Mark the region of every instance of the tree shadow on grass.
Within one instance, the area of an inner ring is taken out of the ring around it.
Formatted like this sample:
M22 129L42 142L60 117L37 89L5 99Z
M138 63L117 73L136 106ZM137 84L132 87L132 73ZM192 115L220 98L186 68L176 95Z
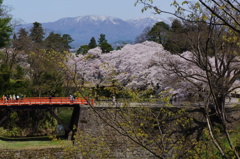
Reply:
M52 137L48 136L42 136L26 137L4 137L0 136L0 140L5 141L52 141L53 139ZM67 139L63 137L65 136L57 136L58 139Z

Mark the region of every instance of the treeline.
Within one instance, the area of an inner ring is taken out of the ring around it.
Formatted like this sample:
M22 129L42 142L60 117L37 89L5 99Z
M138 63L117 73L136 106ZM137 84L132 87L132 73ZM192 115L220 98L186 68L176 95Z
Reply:
M50 32L47 37L41 24L37 22L35 22L29 32L25 29L21 28L17 33L13 35L13 39L1 50L0 55L1 60L0 63L0 79L1 85L0 90L0 94L4 95L7 94L14 94L30 96L47 96L51 95L56 96L60 96L64 95L63 86L64 88L64 82L63 80L65 75L63 66L63 62L67 60L66 57L70 48L69 44L74 40L67 34L62 35L52 32Z
M192 51L192 41L190 40L194 40L195 37L196 39L196 33L200 33L202 34L205 30L205 35L207 38L207 33L209 25L205 22L194 23L186 21L182 21L178 19L174 19L171 24L172 25L169 25L164 22L158 22L152 27L146 27L140 35L136 37L135 42L136 43L140 43L148 40L149 41L153 41L157 43L162 44L164 48L174 54L179 53L181 53L185 51Z
M106 38L105 35L106 34L100 34L100 36L98 40L98 45L94 37L91 38L89 43L88 45L84 45L80 46L80 47L77 51L77 55L81 54L84 55L91 49L98 47L100 47L103 53L110 53L108 52L113 51L113 47L108 43Z

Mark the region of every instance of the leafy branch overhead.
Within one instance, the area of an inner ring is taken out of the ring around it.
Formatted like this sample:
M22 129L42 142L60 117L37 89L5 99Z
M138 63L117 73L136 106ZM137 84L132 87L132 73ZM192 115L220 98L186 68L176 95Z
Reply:
M137 0L134 5L143 5L142 11L144 12L145 11L149 9L153 10L157 14L169 14L174 16L180 19L189 21L194 22L200 22L202 21L209 22L212 16L216 17L218 20L214 22L214 25L225 25L227 26L236 32L240 33L240 24L239 20L240 4L237 0L229 1L225 1L215 0L211 1L207 0L199 0L195 2L187 1L179 2L175 0L172 0L172 4L171 5L175 10L174 12L170 12L162 8L161 5L157 4L157 2L153 0Z

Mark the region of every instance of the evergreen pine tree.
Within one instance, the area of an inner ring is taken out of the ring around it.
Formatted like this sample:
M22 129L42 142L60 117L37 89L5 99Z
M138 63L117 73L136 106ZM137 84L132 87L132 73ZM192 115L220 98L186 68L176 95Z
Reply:
M89 44L88 45L89 49L96 48L97 46L96 41L94 37L92 37Z
M73 41L73 39L69 36L71 35L65 34L62 36L59 34L57 34L53 32L52 31L44 41L44 45L46 49L46 50L50 51L48 50L54 50L60 52L68 51L71 47L70 48L69 43Z
M68 34L63 34L62 36L64 44L64 48L68 50L71 48L69 44L74 41L70 35Z
M7 17L6 14L5 14L2 6L3 0L0 0L0 48L6 46L9 42L10 40L10 36L12 32L12 29L10 24L11 18Z
M76 55L82 54L83 55L87 54L87 53L89 50L89 46L87 45L82 45L77 51Z
M20 28L17 34L18 34L18 40L21 40L26 38L27 36L28 38L28 31L27 33L26 29L22 28Z
M100 34L100 37L98 41L99 43L99 45L103 53L108 53L113 50L112 46L108 43L107 42L106 37L105 39L105 34Z
M99 46L103 43L107 43L107 41L105 37L105 34L100 34L100 37L98 41L99 45Z
M33 39L31 40L37 43L42 43L44 37L44 33L45 34L43 29L41 23L35 22L34 24L33 22L33 26L30 31L30 37Z
M16 37L14 38L13 39L12 43L14 48L17 50L26 50L24 51L28 52L31 41L29 35L28 37L28 33L24 28L20 28L18 32L17 33Z
M163 22L159 22L157 23L156 23L148 33L147 35L149 38L149 40L162 44L165 44L168 38L169 29L170 29L169 25Z

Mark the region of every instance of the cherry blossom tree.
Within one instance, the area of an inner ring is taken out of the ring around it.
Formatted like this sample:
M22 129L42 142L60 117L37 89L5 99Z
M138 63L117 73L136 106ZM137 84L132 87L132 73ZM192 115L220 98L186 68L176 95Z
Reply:
M68 65L72 65L72 68L77 75L76 76L79 80L83 80L87 83L95 87L104 86L108 86L112 84L113 80L120 84L124 87L128 87L134 89L146 90L151 88L155 90L156 95L160 92L166 90L177 93L181 96L187 97L187 94L196 94L199 88L194 89L193 84L186 80L180 80L179 76L172 70L173 65L170 65L173 63L186 72L197 72L203 74L203 72L196 67L191 66L191 63L184 59L179 57L178 55L174 55L164 49L161 44L147 41L140 44L130 45L131 44L126 45L120 50L116 50L111 52L107 54L102 54L101 48L95 48L90 50L85 56L81 55L70 60ZM184 56L190 56L191 52L186 52L181 55Z

